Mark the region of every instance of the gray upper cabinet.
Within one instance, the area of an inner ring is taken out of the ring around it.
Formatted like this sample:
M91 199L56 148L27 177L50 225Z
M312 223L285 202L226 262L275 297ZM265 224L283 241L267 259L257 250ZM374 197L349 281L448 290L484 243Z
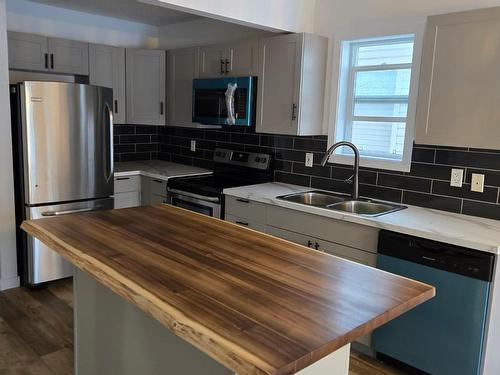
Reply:
M88 60L88 43L80 42L57 38L48 38L43 36L31 34L15 32L8 32L9 68L12 69L42 71L66 74L83 75L89 75Z
M30 34L8 31L8 50L9 68L12 69L26 70L45 71L49 69L47 38L42 36Z
M322 134L326 65L327 39L316 35L300 33L261 39L259 43L258 95L257 102L256 131L262 133L297 135L318 135Z
M50 57L50 70L59 73L82 75L89 75L88 58L89 43L87 43L55 38L48 38L48 49Z
M258 72L258 39L250 39L221 45L204 46L200 48L200 77L205 78L213 78L225 76L255 76Z
M424 40L416 123L416 143L421 144L497 149L500 144L500 71L499 67L500 57L500 22L500 7L429 17Z
M192 83L194 79L199 77L199 47L173 50L168 52L168 73L167 77L168 95L168 125L177 126L197 126L192 121Z
M217 45L215 46L205 46L200 48L200 77L205 78L213 78L223 76L225 75L225 71L226 47L222 45Z
M249 39L227 45L226 53L227 75L234 76L254 76L258 75L258 48L259 44L257 39Z
M113 102L114 124L126 124L126 118L125 74L125 49L121 48L101 45L91 44L89 47L89 84L113 88Z
M165 96L166 86L165 82L166 68L166 55L165 51L157 50L135 49L126 49L126 88L127 110L127 123L131 124L146 125L165 125Z

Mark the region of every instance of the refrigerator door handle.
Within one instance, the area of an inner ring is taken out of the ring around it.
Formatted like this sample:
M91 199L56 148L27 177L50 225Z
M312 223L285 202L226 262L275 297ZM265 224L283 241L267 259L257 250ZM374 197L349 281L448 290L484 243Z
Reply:
M104 169L105 177L106 181L110 181L113 175L114 170L113 165L113 113L108 103L104 103L105 113L107 110L107 115L105 120L107 123L103 126L104 132L104 143L103 141L104 149L103 151L104 155L103 162L104 160Z
M45 217L60 216L70 214L86 212L99 210L103 208L103 206L96 206L94 207L90 207L79 209L68 210L60 211L46 211L41 213L41 215Z

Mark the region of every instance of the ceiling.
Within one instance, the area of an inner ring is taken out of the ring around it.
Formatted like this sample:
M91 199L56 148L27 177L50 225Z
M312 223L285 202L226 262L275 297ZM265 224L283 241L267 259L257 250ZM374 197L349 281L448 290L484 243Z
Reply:
M191 14L143 3L136 0L29 0L33 2L94 14L112 17L155 26L162 26L182 22L190 21L201 17Z

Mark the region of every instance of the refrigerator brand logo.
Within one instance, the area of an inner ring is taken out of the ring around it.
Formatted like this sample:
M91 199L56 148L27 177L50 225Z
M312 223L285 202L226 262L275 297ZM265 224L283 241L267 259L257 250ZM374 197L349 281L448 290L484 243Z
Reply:
M42 102L42 97L31 97L31 101L34 102Z

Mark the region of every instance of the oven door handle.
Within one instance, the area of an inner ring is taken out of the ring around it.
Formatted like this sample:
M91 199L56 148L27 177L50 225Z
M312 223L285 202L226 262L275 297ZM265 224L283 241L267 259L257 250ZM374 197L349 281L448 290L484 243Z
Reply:
M197 199L204 201L216 203L219 203L220 199L217 197L209 197L189 192L182 191L175 189L170 189L169 187L168 192L170 192L176 194L185 196Z

